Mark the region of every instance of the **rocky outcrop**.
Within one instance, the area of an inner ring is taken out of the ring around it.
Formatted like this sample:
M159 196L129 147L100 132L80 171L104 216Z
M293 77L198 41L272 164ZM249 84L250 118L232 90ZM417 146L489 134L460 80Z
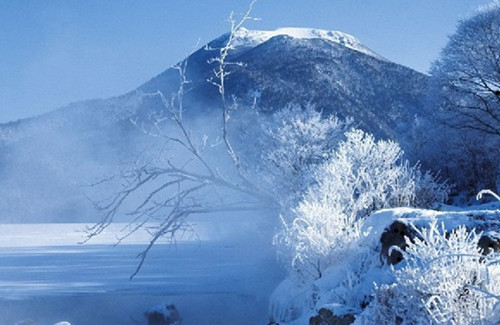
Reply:
M317 314L309 319L309 325L349 325L355 321L355 311L348 307L344 305L334 303L330 304L322 305L318 310Z
M322 308L318 311L318 315L311 317L309 321L309 325L347 325L352 324L355 320L354 315L350 313L343 315L335 315L333 311L327 308Z

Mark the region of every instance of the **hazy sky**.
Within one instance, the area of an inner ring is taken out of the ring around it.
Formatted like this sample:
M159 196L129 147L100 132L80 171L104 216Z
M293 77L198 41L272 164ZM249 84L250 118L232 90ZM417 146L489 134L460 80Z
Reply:
M41 114L78 100L109 97L130 91L164 70L190 52L199 38L203 45L228 30L227 18L230 11L243 12L249 4L246 0L0 0L0 123ZM489 4L490 0L259 0L253 13L261 21L248 23L246 28L259 29L273 29L281 27L311 27L346 32L358 38L364 44L388 59L423 72L427 71L431 62L436 59L459 20L466 18L479 6Z

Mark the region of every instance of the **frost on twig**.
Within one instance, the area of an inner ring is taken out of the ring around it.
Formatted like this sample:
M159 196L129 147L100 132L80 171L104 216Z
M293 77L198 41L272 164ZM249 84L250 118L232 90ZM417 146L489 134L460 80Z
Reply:
M500 196L498 195L494 192L488 189L484 189L486 190L482 190L477 194L476 199L476 200L480 200L482 199L484 195L489 195L493 196L496 200L500 201Z
M229 52L235 49L234 42L237 31L241 28L246 21L251 20L256 20L257 18L252 17L251 13L257 0L253 0L250 4L248 10L245 12L240 20L236 20L233 12L230 14L229 21L231 28L228 38L224 46L218 48L218 56L209 60L208 64L216 63L216 67L213 71L213 77L206 80L217 87L221 98L222 110L222 138L225 144L228 153L238 171L239 176L245 181L247 186L253 186L245 172L240 159L236 153L229 139L228 130L228 123L230 119L230 110L235 107L227 103L226 86L226 77L231 73L228 68L229 66L234 65L241 66L242 62L232 62L228 61ZM206 48L209 50L215 50L210 48Z
M150 158L140 157L132 168L120 173L119 177L111 178L117 185L118 190L108 197L93 203L102 216L100 222L86 229L87 233L86 241L100 234L119 216L125 215L131 220L128 226L124 228L125 234L119 237L118 242L141 229L147 229L151 237L148 246L137 256L140 260L132 278L138 273L151 249L160 240L165 239L174 243L180 233L191 230L187 218L192 215L207 215L228 212L237 212L280 208L274 197L255 184L247 174L240 158L234 149L229 137L228 127L230 111L233 107L226 102L225 79L229 73L227 57L234 47L233 43L236 31L250 18L251 11L256 1L252 1L248 10L238 22L230 15L231 32L225 45L220 48L218 57L213 60L218 63L211 82L217 85L221 96L221 107L222 115L218 125L211 126L210 133L222 133L214 138L221 138L221 145L207 146L209 135L197 136L197 131L184 116L185 108L183 99L190 82L186 75L188 60L183 61L173 67L179 74L179 88L170 97L160 91L146 94L138 94L141 100L154 102L160 105L161 110L152 112L145 122L135 118L131 122L143 133L161 139L164 147Z
M375 293L375 299L365 314L371 316L370 321L375 323L395 321L400 318L409 324L482 324L496 306L500 285L498 276L490 276L499 270L494 264L498 256L492 253L484 256L477 245L482 234L467 230L465 226L461 226L450 232L434 219L427 228L415 229L419 235L412 240L407 239L407 249L402 252L405 262L403 266L394 270L395 284L379 286Z

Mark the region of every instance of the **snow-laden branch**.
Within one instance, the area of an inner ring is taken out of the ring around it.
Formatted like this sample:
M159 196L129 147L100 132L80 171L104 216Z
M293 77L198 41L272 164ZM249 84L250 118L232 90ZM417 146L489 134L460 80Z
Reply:
M494 192L488 189L484 189L479 192L476 197L476 200L480 200L482 199L484 195L489 195L493 196L496 200L500 201L500 196L498 195Z

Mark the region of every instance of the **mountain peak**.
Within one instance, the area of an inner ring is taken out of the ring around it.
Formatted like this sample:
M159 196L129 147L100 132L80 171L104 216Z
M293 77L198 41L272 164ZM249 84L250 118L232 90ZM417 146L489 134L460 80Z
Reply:
M261 30L249 30L245 28L241 28L235 33L234 46L256 46L267 41L272 38L278 36L286 36L297 39L320 39L339 44L356 51L381 59L385 60L384 58L367 47L363 45L360 41L353 36L339 31L331 31L319 29L291 27L287 27L269 31Z

